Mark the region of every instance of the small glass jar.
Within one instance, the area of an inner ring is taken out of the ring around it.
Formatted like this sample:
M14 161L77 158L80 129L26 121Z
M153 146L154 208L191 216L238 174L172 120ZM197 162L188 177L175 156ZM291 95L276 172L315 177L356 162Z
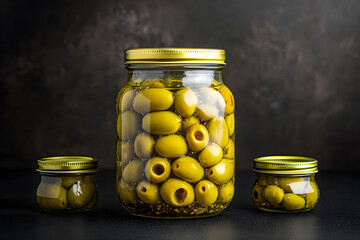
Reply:
M90 157L74 156L60 156L56 157L49 157L38 160L38 167L37 171L41 174L41 180L37 190L37 203L43 210L51 212L55 211L68 212L83 212L93 210L98 201L98 196L97 187L95 182L94 175L98 170L97 164L98 166L97 160Z
M252 192L252 199L253 201L259 209L272 212L292 213L301 212L305 212L314 208L318 201L320 192L317 184L315 181L315 174L317 171L317 160L312 158L295 156L268 156L254 159L254 171L256 174L256 180Z
M129 73L127 83L119 92L117 102L117 132L118 136L117 153L117 193L124 208L134 215L149 217L172 218L190 218L211 216L219 214L230 204L234 193L234 176L235 160L234 137L234 98L231 92L222 82L222 70L225 64L225 51L220 49L190 49L176 48L144 49L129 49L125 53L125 63Z

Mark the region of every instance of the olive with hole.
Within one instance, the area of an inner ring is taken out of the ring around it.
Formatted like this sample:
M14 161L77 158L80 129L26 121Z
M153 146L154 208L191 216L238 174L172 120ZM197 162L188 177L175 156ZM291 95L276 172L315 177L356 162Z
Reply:
M233 177L234 173L234 160L224 159L223 158L220 162L213 166L207 169L207 178L216 184L219 185L223 184L227 182Z
M230 136L232 136L234 134L235 128L235 117L233 113L225 117L226 122L227 124L229 135Z
M224 149L224 158L231 159L235 159L235 148L233 140L230 138L228 141L228 143Z
M90 201L94 196L96 191L96 187L90 176L88 176L83 179L83 181L79 181L70 188L67 195L68 203L72 208L76 208L77 209L85 207Z
M175 94L175 98L174 103L175 111L183 117L189 117L193 115L196 109L197 101L197 97L194 91L190 89L186 88L187 89L182 89L177 91Z
M174 99L172 92L169 91L165 89L159 88L152 88L141 91L134 99L133 107L135 111L141 114L144 114L153 111L166 110L172 106Z
M223 157L223 151L220 146L219 146L216 144L210 144L203 150L199 153L198 159L202 166L206 167L210 167L218 163Z
M141 179L143 170L143 164L141 160L137 159L130 161L125 167L123 170L122 174L122 178L127 182L131 183L135 183L139 181Z
M202 180L196 184L195 190L195 194L197 202L202 206L204 207L208 206L212 204L217 200L218 196L218 190L217 186L213 183L207 180Z
M278 179L278 183L279 187L283 189L285 193L290 193L301 194L305 193L305 189L307 185L308 187L309 181L311 179L304 177L279 177Z
M45 210L62 210L66 209L68 205L67 196L67 192L68 192L65 188L60 185L51 183L40 183L37 189L37 202L40 207Z
M299 210L304 208L305 206L305 199L302 197L292 193L286 193L283 198L282 205L285 210Z
M279 205L282 201L284 196L284 192L283 189L275 185L269 185L264 188L263 193L264 200L274 207L279 207Z
M159 157L152 157L147 163L145 167L145 174L148 180L149 179L151 182L156 183L161 183L165 181L170 175L171 171L171 167L169 161L163 158Z
M234 184L232 182L228 182L223 186L219 188L219 192L218 201L221 203L227 203L231 201L234 195Z
M182 118L180 117L176 114L170 111L159 111L155 112L152 112L145 115L142 120L142 128L147 132L151 134L160 135L167 135L175 133L179 130L182 125Z
M307 189L307 191L305 195L306 205L306 207L310 207L315 206L316 202L317 203L319 196L319 192L318 187L315 182L310 181L310 183Z
M172 172L178 177L192 183L197 182L203 178L204 174L204 170L200 163L194 158L186 156L187 157L183 157L179 158L172 163Z
M190 149L197 152L200 151L205 148L209 141L209 134L205 126L201 124L195 124L188 129L186 133L186 138L188 145Z
M233 112L234 112L235 103L233 95L227 86L223 85L219 90L219 92L223 97L223 98L225 101L225 114L229 114Z
M185 118L182 122L182 130L183 132L187 130L190 127L200 122L199 119L195 118L197 117L192 116L191 117Z
M222 117L216 117L209 121L208 130L210 138L210 140L217 144L223 148L228 144L229 136L227 125L225 119Z
M252 199L256 204L260 204L264 203L262 196L263 189L264 188L259 185L255 185L252 190Z
M118 181L118 188L117 190L120 200L124 201L123 202L135 204L137 202L138 198L136 190L130 185L125 182L125 181L121 179L121 180Z
M120 160L123 167L126 166L129 161L134 158L134 145L132 141L125 142L119 141L117 143L117 154L118 160Z
M175 178L170 178L160 186L160 193L163 200L168 204L174 207L182 207L190 204L193 203L195 198L194 189L190 184L182 180Z
M126 111L124 112L119 114L117 120L117 127L118 135L119 139L123 140L127 140L132 138L136 136L137 133L140 128L140 116L136 113L132 111Z
M74 184L83 179L83 176L77 176L73 177L67 176L65 176L61 178L61 182L62 186L68 189L69 188Z
M160 193L159 188L156 184L149 183L148 181L141 181L137 186L136 191L139 198L139 199L145 203L149 204L153 204L157 203L161 201L160 197Z
M184 138L182 136L176 135L171 135L167 136L164 136L157 139L155 143L155 149L157 153L161 156L169 158L177 158L182 156L186 154L188 150L187 145Z
M134 142L134 149L135 153L138 157L143 159L146 158L150 158L152 154L154 151L154 138L150 135L146 133L142 132L137 135Z

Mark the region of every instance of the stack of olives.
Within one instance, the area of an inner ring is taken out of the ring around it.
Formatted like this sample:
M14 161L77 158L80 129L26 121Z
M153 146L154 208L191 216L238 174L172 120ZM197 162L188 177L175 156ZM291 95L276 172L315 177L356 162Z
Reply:
M87 175L69 176L64 175L62 176L50 176L44 175L41 177L41 181L37 189L37 201L39 206L43 209L47 211L88 211L93 209L96 204L98 200L97 189L94 180L94 176L91 174L85 174Z
M119 93L117 104L117 119L118 141L117 147L118 167L117 177L118 181L117 191L123 206L132 213L137 215L167 217L216 215L221 212L231 202L234 192L234 164L235 160L234 137L234 99L232 94L226 86L215 81L211 86L183 87L177 88L165 86L160 80L150 80L131 85L129 82Z
M257 179L252 191L252 198L257 207L263 210L279 212L301 212L311 210L316 204L319 198L319 190L314 178L314 175L302 176L287 175L281 176L277 175L257 174Z

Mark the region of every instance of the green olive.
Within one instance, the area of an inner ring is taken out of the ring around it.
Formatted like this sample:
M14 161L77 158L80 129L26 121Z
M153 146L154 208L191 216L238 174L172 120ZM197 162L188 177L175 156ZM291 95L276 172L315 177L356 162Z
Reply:
M137 200L138 199L136 190L124 181L123 180L119 180L121 181L118 181L118 188L117 190L120 200L124 201L123 202L135 204Z
M182 122L182 131L185 131L190 127L200 122L199 119L195 118L197 117L192 116L191 117L185 118Z
M157 112L152 112L148 114L145 115L142 120L142 126L144 130L152 134L161 135L167 135L175 133L179 130L182 125L181 121L182 121L181 117L170 111L159 111Z
M282 205L285 210L299 210L304 208L305 206L305 199L300 196L297 195L292 193L286 193L283 198Z
M165 110L169 108L173 103L174 100L172 92L169 91L165 89L159 88L151 88L144 90L137 95L134 99L134 103L133 106L135 111L141 114L144 114L153 111Z
M69 190L67 195L68 203L72 208L76 208L76 209L85 207L91 200L94 196L96 191L96 187L90 176L86 176L82 181L79 181L73 185L72 186Z
M209 144L205 149L201 151L198 157L200 164L205 167L210 167L218 163L223 157L223 151L220 146L219 146L215 144Z
M266 201L273 206L278 207L281 202L282 202L284 195L284 190L279 187L275 185L269 185L263 189L263 196L265 200Z
M160 186L160 193L163 200L168 204L174 207L180 207L185 206L191 204L194 200L195 196L193 187L188 183L179 179L174 178L170 178Z
M196 91L198 98L199 105L205 104L210 106L214 106L219 110L222 112L224 112L225 106L225 102L222 96L219 92L214 89L210 87L202 87L198 89L196 89Z
M218 190L217 186L213 183L207 180L203 180L199 182L198 182L195 188L195 193L196 199L199 204L204 207L208 206L212 204L217 200L218 196Z
M205 126L201 124L195 124L188 129L186 133L186 138L188 145L190 149L197 152L200 151L205 148L209 141L209 134Z
M126 88L124 92L120 92L118 108L118 112L120 112L120 113L127 110L131 109L132 105L133 105L133 101L135 97L136 93L134 90L127 89Z
M37 201L40 207L45 210L62 210L66 209L68 205L67 196L67 190L63 187L61 185L50 183L40 183L37 189Z
M71 186L79 181L81 181L83 177L81 176L64 176L63 178L62 176L62 180L61 182L63 187L67 188L67 189L71 187Z
M149 79L145 80L141 82L140 81L140 85L141 87L158 88L163 88L166 86L158 79Z
M203 104L199 104L196 109L196 113L199 119L203 121L207 121L219 115L219 111L217 107L213 105Z
M222 117L217 117L215 118L214 118L209 122L208 129L210 137L210 140L217 144L223 148L227 146L229 138L227 125L225 119Z
M229 137L228 143L224 149L224 158L231 159L235 159L235 148L233 140L230 138Z
M138 196L140 200L147 204L153 204L157 203L161 201L160 197L160 193L159 188L156 184L152 184L146 181L143 181L138 184L136 189L137 193Z
M262 186L256 184L253 188L252 191L252 199L254 203L258 204L262 204L264 202L262 197L263 187L260 187Z
M130 160L134 158L134 145L132 141L124 142L118 141L117 144L117 152L118 158L121 162L122 166L125 166Z
M92 210L96 205L98 201L98 196L96 195L98 195L97 191L96 191L93 198L92 198L88 204L85 208L88 210Z
M234 110L235 104L233 95L229 89L224 85L219 89L219 92L222 96L225 101L225 114L229 114L233 112L234 112Z
M227 182L233 177L234 173L234 160L222 159L220 162L215 165L211 167L207 170L207 177L213 182L218 185L219 185L223 184Z
M122 175L123 178L126 182L133 183L137 182L142 177L143 169L143 164L141 160L137 159L130 161L125 167L123 170Z
M176 112L182 116L183 117L189 117L195 113L197 102L197 97L195 93L195 92L190 89L185 88L185 89L178 90L175 94L175 98L174 105Z
M197 160L191 157L185 156L187 157L183 157L179 158L173 162L172 167L172 171L176 176L185 180L192 183L197 182L203 178L204 174L204 170L203 168Z
M305 196L306 202L306 206L309 207L313 207L317 203L319 196L319 192L318 187L315 182L310 181L309 187L307 188L307 192Z
M287 177L289 178L283 177L279 177L278 180L278 185L283 189L285 193L304 194L306 186L309 184L309 178L297 177Z
M227 184L221 187L220 186L218 200L221 203L227 203L231 201L233 197L234 193L234 184L232 182L228 182Z
M233 113L225 117L226 122L227 124L229 135L230 136L232 136L234 134L235 128L235 117Z
M137 113L130 111L126 111L118 115L117 124L118 137L122 140L127 140L131 138L135 137L140 127L140 117Z
M146 133L142 132L137 135L134 142L134 150L136 155L140 158L150 158L152 154L154 151L154 138L150 135Z
M169 161L163 158L159 157L152 157L147 163L145 167L145 174L146 176L151 182L158 183L164 182L170 175L171 171L171 167Z
M177 158L182 156L186 154L188 149L185 141L183 137L178 135L170 135L168 136L164 136L157 139L155 143L155 149L157 153L161 156L169 158Z

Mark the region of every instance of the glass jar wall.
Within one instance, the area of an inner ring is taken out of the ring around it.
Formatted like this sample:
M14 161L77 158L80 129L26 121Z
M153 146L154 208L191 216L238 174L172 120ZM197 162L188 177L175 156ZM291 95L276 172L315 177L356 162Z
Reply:
M232 199L234 192L234 174L235 160L234 137L235 122L234 113L234 99L232 93L222 82L221 72L224 65L224 50L210 50L192 49L190 53L199 57L196 61L189 63L189 49L136 49L127 51L125 58L129 72L129 78L126 84L119 92L117 102L117 192L123 207L131 213L140 216L169 218L210 216L218 214L228 206ZM215 52L217 60L207 58ZM142 51L141 55L134 56L137 51Z

